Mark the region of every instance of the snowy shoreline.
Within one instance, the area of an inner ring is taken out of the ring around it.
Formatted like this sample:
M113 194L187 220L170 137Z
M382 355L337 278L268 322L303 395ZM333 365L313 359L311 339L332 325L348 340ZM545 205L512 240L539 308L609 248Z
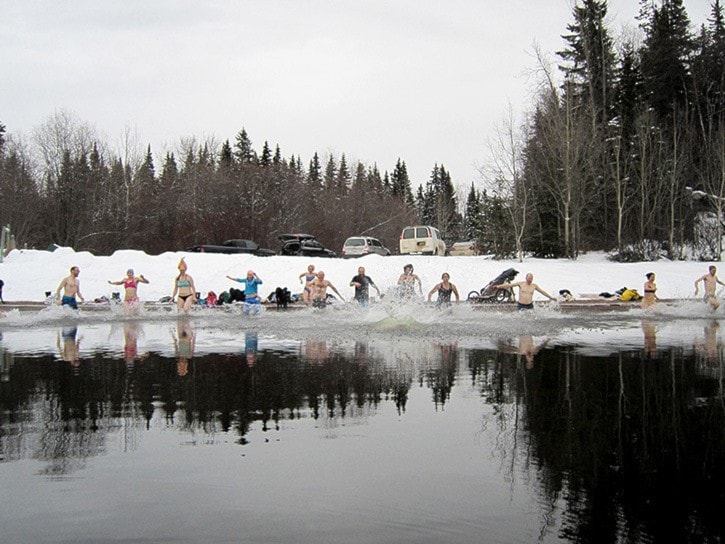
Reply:
M603 253L587 254L576 261L560 259L493 260L487 257L379 256L373 255L355 259L291 257L287 256L258 257L250 255L234 255L169 252L159 255L150 255L134 250L120 250L109 256L95 256L87 252L76 252L70 248L59 248L52 252L37 250L12 250L0 265L0 277L4 282L3 297L6 302L43 302L47 291L54 293L61 279L67 275L71 266L80 266L81 293L89 301L119 291L119 286L109 286L107 281L123 279L127 269L132 268L149 279L151 284L139 286L139 295L142 300L155 301L171 294L179 260L184 257L199 292L204 296L210 291L219 293L236 285L224 276L243 277L248 269L253 269L264 282L259 291L264 297L278 287L287 287L293 292L301 291L299 276L310 263L322 270L348 301L355 291L349 285L359 266L363 266L383 293L394 288L405 264L412 263L422 283L424 296L440 281L441 273L449 273L463 300L470 291L479 290L505 269L512 267L520 272L515 281L523 281L525 274L532 271L535 283L554 297L560 289L568 289L577 299L583 294L613 292L623 287L636 288L641 294L646 272L656 272L659 297L679 299L694 297L694 281L707 272L710 262L676 261L617 263L609 261Z

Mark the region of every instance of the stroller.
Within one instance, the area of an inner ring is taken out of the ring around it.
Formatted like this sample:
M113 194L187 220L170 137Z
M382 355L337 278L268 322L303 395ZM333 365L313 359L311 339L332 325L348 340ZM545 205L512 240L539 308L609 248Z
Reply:
M494 289L493 286L503 283L507 283L513 281L519 272L511 267L500 274L479 291L472 291L467 295L467 300L472 303L494 303L513 302L515 299L513 289L509 288L499 289Z

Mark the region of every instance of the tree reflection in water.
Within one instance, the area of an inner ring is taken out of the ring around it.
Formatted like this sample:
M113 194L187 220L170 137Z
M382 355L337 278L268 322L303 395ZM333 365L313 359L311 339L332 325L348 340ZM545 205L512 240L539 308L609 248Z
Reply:
M451 393L458 387L472 387L491 409L484 412L481 436L487 437L484 448L498 457L503 474L515 487L523 475L539 497L542 536L556 530L558 538L576 542L667 541L717 541L725 532L722 515L725 505L725 431L722 348L717 339L717 323L707 325L693 352L663 347L651 349L651 326L643 322L645 349L622 351L606 357L585 356L573 346L555 346L526 337L502 349L459 348L457 343L434 342L412 355L360 341L345 345L314 338L301 343L298 350L260 349L257 332L247 332L237 353L194 353L195 332L187 320L180 319L174 331L174 358L151 351L140 360L136 352L137 329L125 329L126 351L114 357L101 353L79 356L77 333L58 336L60 358L16 356L4 368L0 391L0 448L3 463L32 457L45 463L44 474L60 476L82 469L89 458L106 452L111 435L122 438L124 448L134 448L153 423L204 437L233 432L239 444L247 444L254 426L266 433L280 428L280 421L307 417L332 421L371 415L381 403L394 402L399 415L404 415L412 386L429 389L437 410L456 400ZM76 351L68 355L63 339L74 344Z

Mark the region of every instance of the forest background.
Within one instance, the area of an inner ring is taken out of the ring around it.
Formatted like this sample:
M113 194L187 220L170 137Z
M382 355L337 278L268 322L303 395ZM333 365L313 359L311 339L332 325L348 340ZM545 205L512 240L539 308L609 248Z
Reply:
M682 0L642 1L637 33L614 37L606 24L607 0L582 0L575 5L554 67L537 51L539 87L523 122L507 111L482 156L481 179L458 191L446 166L433 164L429 180L410 180L403 157L389 170L380 170L377 164L348 163L346 155L316 154L305 160L266 142L255 148L252 138L242 127L233 140L185 138L157 164L150 145L140 151L129 135L123 153L113 153L92 127L65 110L56 111L25 140L12 134L0 121L0 225L9 225L17 246L42 248L55 244L107 255L118 249L138 249L154 254L232 238L250 238L267 247L278 248L277 235L287 232L313 233L325 246L338 250L348 236L364 234L381 238L394 252L403 225L432 224L440 229L447 243L476 238L484 252L499 256L575 257L590 250L606 250L617 260L683 259L720 260L725 198L725 18L720 0L713 0L710 18L699 28L693 30Z

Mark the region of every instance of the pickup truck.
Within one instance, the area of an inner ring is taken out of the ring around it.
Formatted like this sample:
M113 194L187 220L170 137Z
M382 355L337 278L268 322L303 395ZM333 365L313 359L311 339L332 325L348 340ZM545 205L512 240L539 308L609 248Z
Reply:
M221 245L196 245L185 250L189 252L214 253L239 254L252 254L258 256L272 256L276 254L273 250L269 249L260 248L258 244L251 240L237 239L225 240Z

